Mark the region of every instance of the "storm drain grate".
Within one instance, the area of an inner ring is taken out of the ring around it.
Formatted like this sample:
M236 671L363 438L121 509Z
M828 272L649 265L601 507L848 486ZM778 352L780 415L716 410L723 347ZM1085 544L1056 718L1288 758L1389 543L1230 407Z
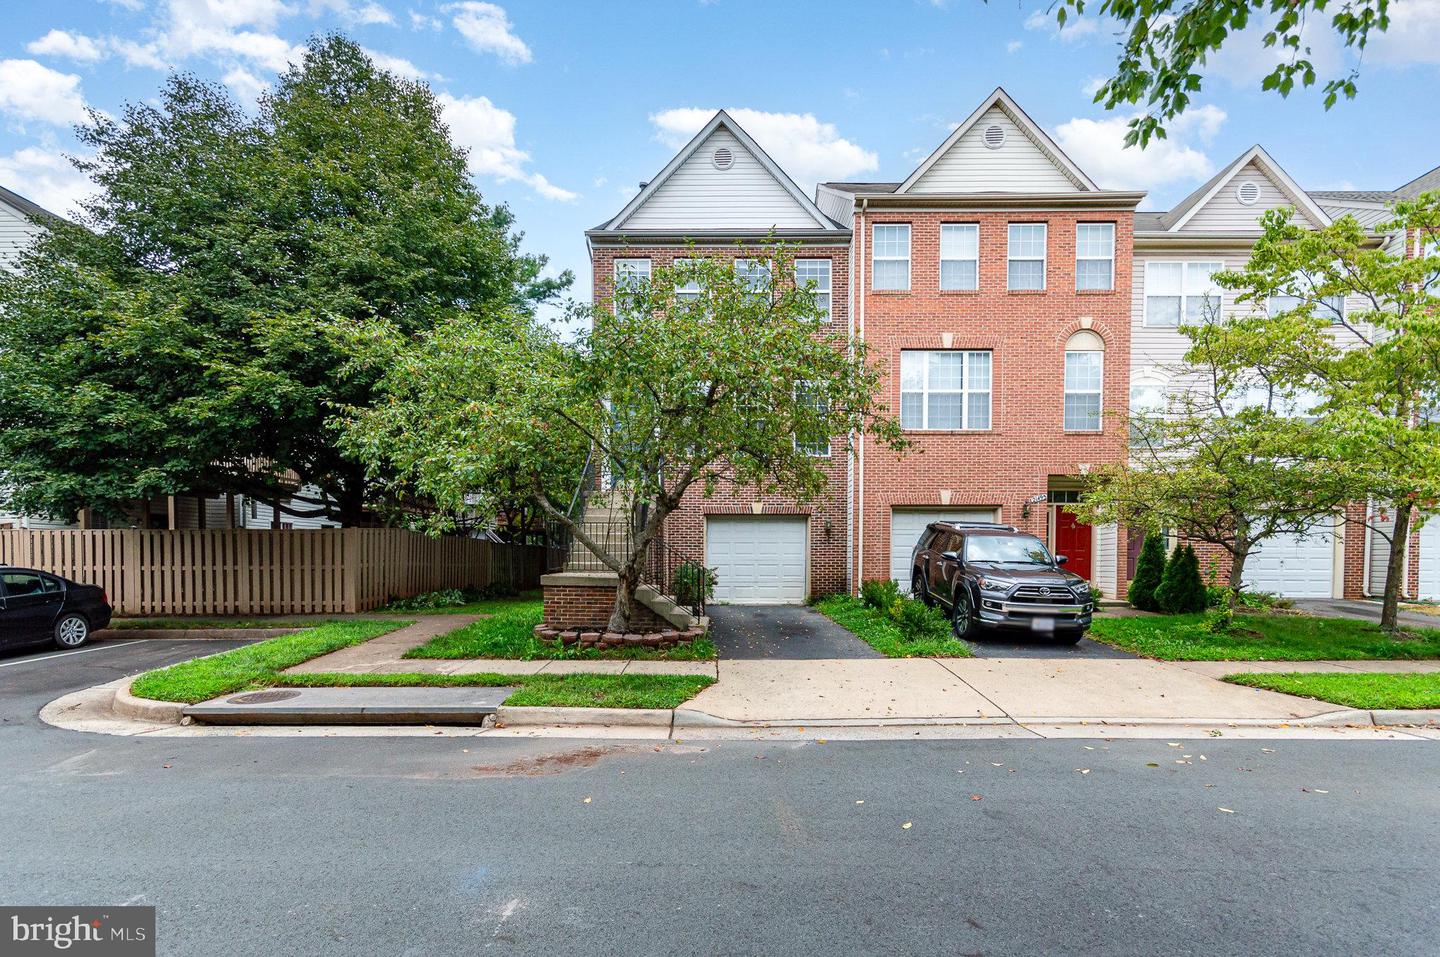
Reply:
M300 691L273 689L243 694L227 700L227 703L241 705L271 703L290 699L300 696Z

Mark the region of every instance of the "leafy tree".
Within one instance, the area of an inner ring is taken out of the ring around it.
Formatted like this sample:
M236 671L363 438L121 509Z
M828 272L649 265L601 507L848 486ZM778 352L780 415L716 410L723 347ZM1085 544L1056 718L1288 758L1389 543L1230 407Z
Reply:
M1198 558L1192 544L1187 543L1176 547L1165 567L1164 574L1155 594L1160 610L1170 614L1184 614L1204 611L1207 605L1207 593L1201 577Z
M1257 317L1212 318L1208 322L1181 328L1191 343L1182 363L1173 372L1174 389L1163 409L1132 412L1130 460L1092 470L1090 487L1076 508L1083 520L1094 523L1117 522L1153 533L1172 529L1182 540L1216 545L1229 555L1231 598L1239 592L1249 556L1258 543L1277 534L1308 531L1334 514L1353 495L1353 470L1346 464L1309 457L1317 425L1299 413L1304 400L1293 366L1293 342L1300 333L1295 322L1270 323Z
M1133 607L1141 610L1156 611L1159 607L1156 597L1156 591L1161 582L1166 564L1165 550L1161 533L1151 532L1145 535L1137 562L1135 575L1130 584L1127 593L1127 599Z
M1440 502L1440 425L1434 420L1440 394L1440 237L1440 192L1395 204L1392 220L1374 228L1374 233L1402 237L1401 248L1386 246L1349 216L1323 229L1304 228L1288 209L1268 212L1261 221L1265 230L1244 270L1219 276L1219 283L1237 291L1237 301L1273 305L1270 316L1251 319L1251 328L1267 341L1279 380L1285 388L1309 390L1316 398L1316 427L1309 430L1300 454L1344 484L1350 501L1376 500L1394 513L1394 529L1385 528L1373 514L1365 520L1391 540L1381 622L1386 631L1397 628L1398 595L1404 579L1405 553L1415 510Z
M296 477L324 493L295 514L325 514L351 524L375 520L367 505L378 489L359 462L341 455L328 421L337 406L363 408L373 401L378 370L357 362L353 325L378 318L405 335L418 335L463 313L527 312L570 280L542 280L543 258L522 255L508 209L486 205L469 179L465 154L452 143L430 89L379 70L353 42L333 35L311 41L303 63L283 75L252 118L221 88L182 74L169 78L155 103L129 104L117 120L95 112L78 134L94 158L77 164L100 186L78 225L54 223L22 259L18 274L0 278L0 310L6 317L5 349L0 351L0 454L14 509L65 516L89 505L118 516L138 500L189 490L231 491L273 500L287 498Z
M618 301L602 302L584 314L593 325L570 342L533 323L517 322L509 329L466 319L443 325L411 345L392 335L397 350L381 383L388 400L348 416L349 448L367 462L386 465L421 495L453 504L471 490L492 488L491 476L513 470L528 474L539 505L620 578L610 628L627 628L642 572L666 519L693 487L710 495L722 486L739 486L807 501L823 493L828 478L809 448L867 431L885 446L904 448L898 426L875 400L882 372L869 362L864 344L820 324L812 290L767 278L793 275L787 250L775 245L746 251L769 266L769 274L740 274L729 261L696 259L654 271L651 281L622 288ZM592 451L607 464L611 505L625 517L623 535L604 536L545 487L545 459L562 455L581 460Z
M1305 34L1306 28L1328 14L1328 28L1346 49L1362 54L1372 34L1388 30L1390 0L1352 0L1334 7L1322 0L1102 0L1097 4L1083 0L1060 0L1051 6L1062 30L1072 16L1092 12L1117 23L1122 33L1120 56L1114 74L1099 87L1094 99L1107 109L1144 102L1145 113L1131 121L1126 143L1145 145L1154 137L1165 137L1164 124L1184 112L1203 85L1206 62L1237 32L1251 25L1252 17L1264 25L1262 44L1286 54L1262 80L1260 88L1287 96L1297 87L1312 87L1320 77ZM1358 68L1352 67L1323 81L1324 104L1328 110L1340 97L1353 98L1357 91Z

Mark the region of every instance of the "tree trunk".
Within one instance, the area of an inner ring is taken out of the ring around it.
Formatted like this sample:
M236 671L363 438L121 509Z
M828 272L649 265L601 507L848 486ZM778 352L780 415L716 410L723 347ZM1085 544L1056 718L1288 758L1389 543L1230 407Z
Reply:
M1228 581L1229 591L1228 602L1232 609L1238 605L1243 581L1243 576L1251 545L1246 545L1242 547L1237 544L1236 550L1232 554L1232 564Z
M644 526L635 532L635 540L629 544L627 561L618 574L616 597L608 627L610 631L625 632L630 630L630 621L636 604L635 593L640 583L643 569L648 562L650 549L672 508L668 503L656 501L646 504L648 512ZM631 528L635 527L632 519Z
M1382 605L1380 628L1387 633L1394 633L1398 627L1398 599L1404 583L1405 559L1407 553L1411 513L1411 506L1407 504L1397 509L1387 568L1387 573Z
M635 603L635 592L638 586L638 569L628 566L618 577L615 601L607 627L610 632L625 633L630 630L630 623Z

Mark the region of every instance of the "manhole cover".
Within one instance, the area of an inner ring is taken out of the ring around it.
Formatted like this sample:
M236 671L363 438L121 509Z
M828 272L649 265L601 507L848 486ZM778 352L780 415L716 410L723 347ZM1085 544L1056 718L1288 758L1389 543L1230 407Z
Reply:
M300 691L275 689L248 693L229 699L226 703L243 705L250 704L259 704L275 702L291 699L300 695Z

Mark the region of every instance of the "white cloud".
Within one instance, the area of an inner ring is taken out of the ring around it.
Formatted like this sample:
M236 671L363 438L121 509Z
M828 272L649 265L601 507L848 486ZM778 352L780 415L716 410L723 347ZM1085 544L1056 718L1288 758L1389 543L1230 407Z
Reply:
M403 78L413 80L439 80L444 79L439 74L431 73L422 69L412 62L404 58L367 48L362 48L364 53L371 59L375 66Z
M1044 10L1037 10L1029 15L1023 23L1024 29L1047 33L1068 43L1085 40L1099 32L1104 24L1100 18L1091 16L1070 14L1063 27L1058 24L1055 14Z
M467 150L470 169L473 175L492 177L501 181L517 181L525 183L543 198L561 201L578 199L578 194L552 184L542 174L526 169L530 155L516 146L515 135L516 120L514 115L492 103L487 97L456 97L447 93L439 93L437 98L454 141Z
M1440 63L1440 0L1397 0L1389 6L1390 25L1386 33L1373 33L1366 49L1366 57L1380 63L1393 66Z
M531 50L526 43L513 33L513 27L505 10L499 6L491 3L468 1L448 5L444 10L454 14L452 22L456 29L476 51L496 54L503 62L513 65L528 63L532 58Z
M1242 31L1230 34L1222 47L1208 58L1201 72L1223 78L1235 86L1246 87L1255 86L1277 66L1298 57L1310 59L1320 77L1334 76L1344 65L1344 55L1336 36L1324 18L1312 18L1305 21L1300 31L1301 51L1297 53L1277 46L1265 47L1262 36L1269 30L1270 21L1254 23ZM1395 8L1403 6L1403 1L1395 4Z
M34 146L23 148L7 156L0 156L0 181L42 207L59 215L65 215L74 211L79 200L96 191L90 179L75 168L64 155Z
M834 124L822 122L812 114L777 113L741 108L726 110L798 184L807 189L818 181L840 179L876 170L879 164L876 153L840 136ZM686 107L665 110L651 115L650 122L656 127L656 138L673 149L682 146L709 121L716 111L710 108Z
M100 43L87 36L56 29L52 29L44 36L27 44L26 49L30 54L62 57L83 62L94 62L103 59L106 55Z
M1013 39L1008 42L1006 46L1006 52L1010 54L1014 54L1023 48L1023 41L1017 39Z
M22 120L38 120L58 125L69 125L86 122L85 100L80 91L80 76L61 73L32 60L0 60L0 111Z
M310 0L310 12L312 16L319 16L329 12L334 14L351 26L386 25L393 25L395 21L388 9L376 2L365 2L357 3L352 0Z
M103 2L134 12L143 9L144 4L143 0L103 0Z
M1089 174L1104 188L1152 189L1178 182L1203 180L1214 173L1214 165L1201 147L1211 141L1227 118L1225 111L1211 104L1186 111L1167 126L1168 138L1152 140L1145 149L1123 145L1130 116L1117 116L1101 120L1076 118L1058 126L1055 131L1056 142L1075 163Z
M293 45L273 32L280 20L293 14L295 9L277 0L169 0L158 38L149 50L157 56L180 60L194 56L231 56L279 72L303 58L303 48Z
M141 67L165 71L170 70L170 65L160 54L155 43L142 43L132 40L111 36L107 41L108 46L121 56L127 66Z
M247 104L256 102L262 93L269 89L269 84L243 67L237 66L224 75L222 80L235 94L238 99Z
M1106 82L1106 78L1097 76L1088 79L1082 87L1082 91L1088 96L1093 98L1098 93L1100 89Z
M408 14L412 30L419 30L423 29L438 30L442 29L443 25L441 21L435 18L410 9Z

